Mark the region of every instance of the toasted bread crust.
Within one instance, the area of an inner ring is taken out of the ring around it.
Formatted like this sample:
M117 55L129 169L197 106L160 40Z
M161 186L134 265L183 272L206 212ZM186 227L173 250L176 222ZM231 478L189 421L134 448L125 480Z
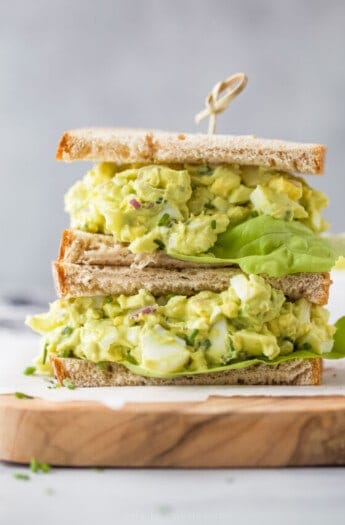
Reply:
M318 144L295 143L286 141L263 139L252 136L212 135L178 133L135 129L109 128L83 128L65 132L61 138L56 153L57 160L70 161L82 160L115 162L119 164L136 163L171 163L212 164L235 163L250 165L257 165L298 173L323 174L326 149L324 145Z
M173 378L156 378L140 376L132 373L122 365L112 362L104 363L102 371L95 362L72 358L62 358L52 355L50 359L56 379L62 384L64 380L68 378L78 387L121 386L198 385L234 385L238 384L249 385L320 385L322 377L322 360L318 358L312 359L296 359L277 365L256 365L243 369L212 373L181 376Z

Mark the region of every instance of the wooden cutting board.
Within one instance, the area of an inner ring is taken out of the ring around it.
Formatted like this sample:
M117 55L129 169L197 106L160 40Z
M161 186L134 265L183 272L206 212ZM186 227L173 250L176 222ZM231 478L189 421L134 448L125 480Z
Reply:
M152 403L130 403L118 410L113 410L95 402L80 402L54 403L38 399L21 400L9 395L0 397L0 459L13 462L28 463L32 457L52 465L67 466L168 467L235 467L345 465L345 397L340 396L300 397L211 397L206 402Z

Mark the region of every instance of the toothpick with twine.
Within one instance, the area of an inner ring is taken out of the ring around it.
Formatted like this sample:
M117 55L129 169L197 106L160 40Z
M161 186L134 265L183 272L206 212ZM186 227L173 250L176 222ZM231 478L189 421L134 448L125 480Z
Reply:
M247 76L243 73L237 73L224 80L217 83L205 99L205 109L198 113L195 118L196 123L198 123L209 116L208 134L214 134L216 129L216 118L217 114L222 112L227 109L232 100L243 91L247 83ZM222 97L218 98L223 91L228 91Z

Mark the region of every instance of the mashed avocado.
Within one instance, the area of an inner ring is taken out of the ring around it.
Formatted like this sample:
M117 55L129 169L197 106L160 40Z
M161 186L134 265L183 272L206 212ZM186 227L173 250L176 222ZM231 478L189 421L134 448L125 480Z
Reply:
M204 254L214 246L219 234L256 216L264 215L289 222L294 221L301 222L317 233L326 229L327 225L319 211L327 205L327 198L320 192L309 188L305 181L286 173L260 167L231 165L213 167L203 166L161 166L157 165L121 167L111 163L100 163L88 172L84 179L76 183L66 195L66 211L70 214L72 227L95 233L111 234L119 241L127 244L133 253L152 252L159 249L191 256Z
M143 374L151 374L162 377L178 373L203 373L245 361L250 365L252 360L259 357L271 362L282 356L292 356L300 350L313 352L312 358L332 350L335 329L328 324L328 313L324 308L311 304L304 299L293 302L287 300L282 292L271 287L262 277L254 275L246 276L240 273L231 278L229 288L221 293L203 291L191 297L177 295L156 297L144 290L133 296L88 297L58 300L51 304L49 312L29 318L27 324L34 330L42 335L42 350L37 362L38 370L45 372L50 372L49 354L90 360L99 363L106 361L118 362Z

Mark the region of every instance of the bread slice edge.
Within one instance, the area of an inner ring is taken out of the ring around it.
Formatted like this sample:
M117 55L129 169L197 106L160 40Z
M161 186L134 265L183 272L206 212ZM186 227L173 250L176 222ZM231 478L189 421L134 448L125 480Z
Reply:
M155 130L112 128L83 128L66 131L62 136L57 147L56 156L57 160L70 161L82 160L99 162L103 161L114 162L119 164L138 163L172 163L213 164L236 163L247 165L257 165L303 174L322 174L324 169L326 148L323 144L303 143L298 143L280 140L259 138L249 135L244 136L195 134L168 132Z
M298 385L303 386L320 385L322 380L322 359L318 358L308 359L292 359L276 365L258 364L242 369L200 374L179 376L172 378L153 378L134 374L121 364L110 362L103 363L102 369L94 362L82 359L72 358L62 358L51 354L50 359L55 377L59 383L63 384L65 379L69 380L77 387L141 386L186 385Z
M53 274L57 295L62 298L101 295L132 295L138 293L140 289L146 289L156 296L170 294L185 295L189 296L205 290L220 293L229 287L230 278L241 270L235 267L207 268L188 267L184 268L172 268L150 267L140 268L128 266L103 266L75 264L56 261L53 265ZM291 300L303 298L315 304L322 305L327 305L331 281L328 273L306 273L304 274L294 274L276 278L263 276L273 287L279 289Z

